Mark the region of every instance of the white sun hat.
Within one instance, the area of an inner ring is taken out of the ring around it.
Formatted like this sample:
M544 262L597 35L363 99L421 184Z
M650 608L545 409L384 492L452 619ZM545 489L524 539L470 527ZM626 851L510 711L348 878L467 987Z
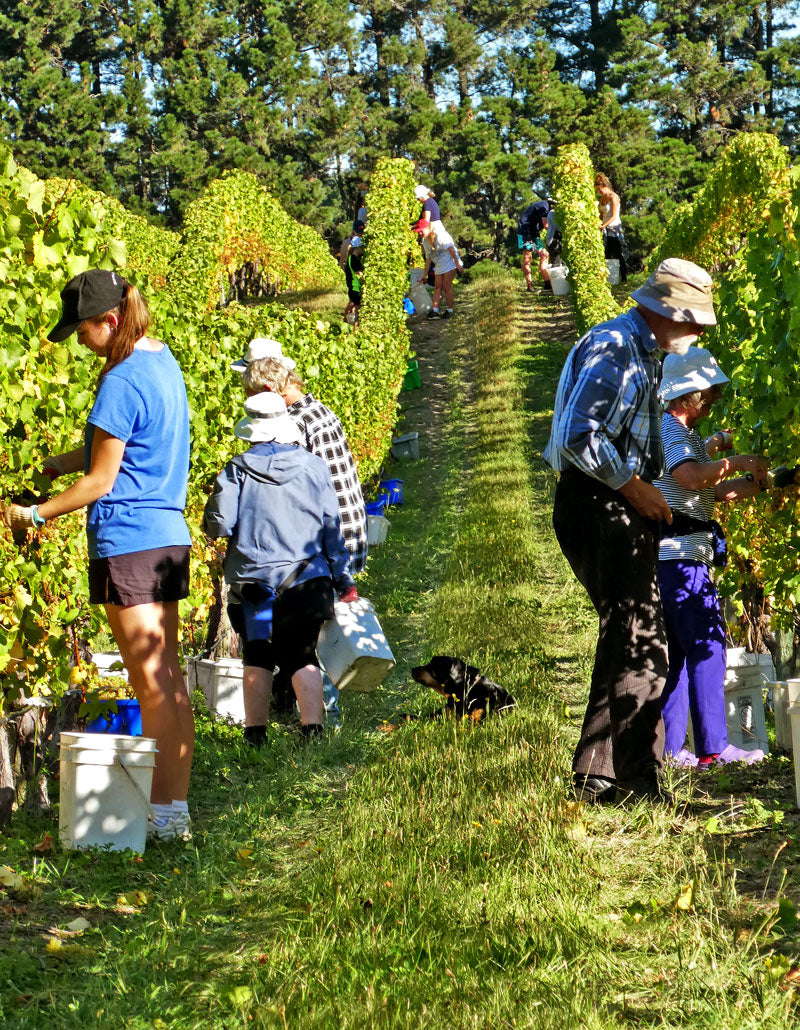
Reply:
M282 353L282 346L280 342L270 337L257 337L251 340L243 357L232 363L231 368L236 371L243 373L252 362L264 358L273 358L281 361L290 371L296 368L296 362Z
M425 201L428 197L430 193L430 188L422 184L416 184L414 192L415 196L418 201Z
M710 352L702 348L692 346L683 354L668 353L663 360L662 378L659 393L662 400L666 402L695 391L703 390L716 385L722 386L730 381Z
M300 429L288 413L285 402L280 395L270 391L265 391L247 398L244 407L246 415L235 427L234 436L252 444L262 442L274 442L288 444L298 444L300 440Z

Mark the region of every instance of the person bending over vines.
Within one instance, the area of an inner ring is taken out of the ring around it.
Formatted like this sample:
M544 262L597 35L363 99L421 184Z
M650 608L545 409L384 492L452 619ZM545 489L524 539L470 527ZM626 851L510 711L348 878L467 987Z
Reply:
M90 602L103 606L141 708L144 734L158 741L148 836L164 840L192 836L187 800L194 743L194 721L178 655L178 601L188 595L190 536L182 514L186 500L190 446L187 396L181 370L166 344L147 335L150 313L138 289L115 272L93 269L74 277L61 292L62 316L47 338L59 343L77 331L78 342L104 361L92 410L88 416L83 447L46 459L43 471L52 478L84 472L69 488L36 506L10 505L5 518L11 529L38 528L65 514L87 507Z
M595 188L599 203L601 218L600 229L602 233L604 249L606 259L619 261L621 282L625 282L627 278L627 269L630 256L625 239L620 216L620 198L613 190L609 180L604 174L597 174L595 178Z
M722 528L712 519L717 502L733 502L760 494L768 467L765 459L753 454L730 454L717 459L717 452L730 450L732 443L729 434L719 431L705 441L694 428L698 421L707 416L729 380L708 350L691 346L685 355L669 354L664 358L660 397L666 406L661 425L667 471L656 483L673 512L673 524L663 530L659 553L658 579L667 632L669 670L661 699L665 733L664 753L678 766L701 767L737 761L753 763L764 758L762 750L745 751L728 743L724 682L726 669L726 627L713 575L713 567L727 564ZM689 711L692 717L694 753L684 748Z
M439 316L439 304L443 292L448 309L442 314L442 318L452 317L454 301L452 286L456 273L464 270L452 237L443 229L434 229L429 221L421 218L414 227L414 231L421 236L425 262L423 281L427 278L429 270L433 266L435 277L433 300L433 307L428 317L433 318Z

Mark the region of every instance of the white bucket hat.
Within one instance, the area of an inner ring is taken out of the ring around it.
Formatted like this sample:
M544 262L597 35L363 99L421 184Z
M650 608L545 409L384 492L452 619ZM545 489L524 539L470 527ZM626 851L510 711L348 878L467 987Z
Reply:
M416 184L414 192L415 196L418 201L424 201L428 198L430 191L429 187L428 187L423 184Z
M282 346L280 342L272 338L266 337L258 337L251 340L243 357L232 363L231 368L236 371L243 373L252 362L263 358L273 358L281 361L291 371L297 366L294 360L282 354Z
M234 430L235 436L249 443L270 442L289 444L298 444L301 438L299 428L288 413L285 402L279 394L266 391L249 397L244 405L246 416L237 425Z
M705 349L692 346L683 354L668 353L663 360L662 377L659 393L662 400L666 402L695 391L706 389L715 385L724 385L730 381L711 354Z
M672 258L662 261L643 286L631 293L632 299L645 308L676 322L687 322L703 325L716 325L712 294L712 280L710 274L691 261L677 258Z

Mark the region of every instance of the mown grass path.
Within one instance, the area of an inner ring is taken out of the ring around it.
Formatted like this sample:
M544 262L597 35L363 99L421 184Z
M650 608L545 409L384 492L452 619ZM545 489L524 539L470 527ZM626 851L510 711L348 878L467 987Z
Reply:
M425 390L403 395L407 429L422 431L422 460L390 469L405 480L406 505L391 512L389 541L375 554L362 592L374 598L399 664L384 690L368 697L345 696L342 732L304 749L282 725L272 728L268 748L256 755L239 744L239 731L201 718L192 801L199 827L193 844L153 847L143 856L34 854L43 827L20 820L0 840L0 862L25 873L32 887L0 897L4 921L0 930L0 1021L10 1027L362 1028L775 1027L792 1026L792 994L764 957L771 948L792 955L796 930L768 923L782 875L766 865L784 838L780 825L745 831L762 842L764 900L740 898L730 857L742 845L741 824L730 820L723 836L707 829L711 798L658 814L643 808L594 812L568 799L569 756L592 653L594 618L558 551L549 526L553 479L540 458L570 322L556 300L523 294L511 274L490 266L462 289L457 320L421 327L417 341ZM463 654L518 696L519 711L484 725L426 720L400 722L398 713L431 710L437 699L408 681L408 667L434 653ZM80 914L92 925L78 937L63 936L65 925ZM380 730L382 718L400 726L391 734Z

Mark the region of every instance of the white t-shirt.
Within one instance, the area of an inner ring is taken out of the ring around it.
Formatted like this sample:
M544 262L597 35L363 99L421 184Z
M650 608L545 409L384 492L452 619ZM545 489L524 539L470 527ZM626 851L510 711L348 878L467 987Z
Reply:
M455 250L454 240L446 230L436 228L436 244L434 248L430 237L423 237L423 250L427 259L433 261L435 274L440 275L445 274L456 269L457 264L449 250L451 247Z

